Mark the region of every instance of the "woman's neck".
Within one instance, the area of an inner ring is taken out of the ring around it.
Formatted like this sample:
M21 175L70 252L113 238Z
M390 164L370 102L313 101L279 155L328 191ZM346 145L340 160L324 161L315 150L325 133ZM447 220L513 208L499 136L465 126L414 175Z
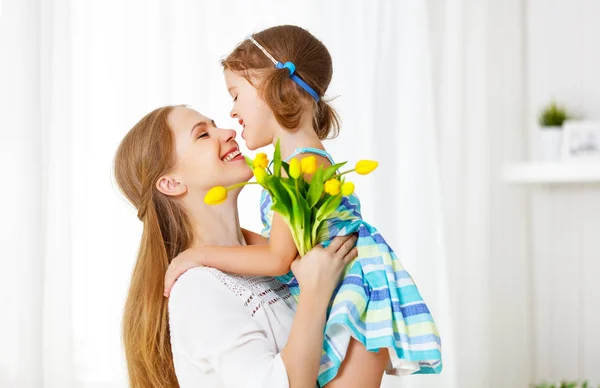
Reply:
M219 205L206 205L202 197L195 198L189 193L186 203L186 207L194 232L194 239L192 247L209 245L216 246L235 246L246 245L240 227L238 210L237 209L237 201L238 193L230 192L227 200Z

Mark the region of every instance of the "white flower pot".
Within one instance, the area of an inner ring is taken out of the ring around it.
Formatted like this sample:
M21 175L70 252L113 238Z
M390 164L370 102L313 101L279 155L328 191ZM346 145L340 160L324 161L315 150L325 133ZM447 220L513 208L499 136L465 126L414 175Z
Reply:
M562 127L555 126L551 127L544 127L538 128L537 139L537 160L549 162L550 161L558 161L561 157L561 151L563 132Z

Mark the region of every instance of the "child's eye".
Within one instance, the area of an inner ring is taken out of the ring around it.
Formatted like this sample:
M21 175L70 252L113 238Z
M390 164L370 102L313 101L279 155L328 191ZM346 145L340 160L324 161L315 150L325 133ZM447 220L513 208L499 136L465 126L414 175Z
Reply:
M237 94L233 100L233 102L236 102L238 97Z

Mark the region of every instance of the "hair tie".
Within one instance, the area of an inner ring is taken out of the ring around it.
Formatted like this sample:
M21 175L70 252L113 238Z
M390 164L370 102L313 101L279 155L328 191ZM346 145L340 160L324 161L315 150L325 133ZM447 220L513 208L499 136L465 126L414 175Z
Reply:
M261 45L250 35L247 39L249 40L257 47L273 62L277 69L287 68L289 72L289 77L303 89L318 103L321 99L318 93L299 77L295 74L296 68L293 62L287 62L284 64L278 61Z
M143 222L144 221L144 217L147 211L147 205L144 205L139 207L137 216L139 220Z
M285 64L281 64L281 62L278 62L276 66L279 69L287 68L289 70L289 74L290 78L293 74L294 75L296 68L293 62L286 62Z

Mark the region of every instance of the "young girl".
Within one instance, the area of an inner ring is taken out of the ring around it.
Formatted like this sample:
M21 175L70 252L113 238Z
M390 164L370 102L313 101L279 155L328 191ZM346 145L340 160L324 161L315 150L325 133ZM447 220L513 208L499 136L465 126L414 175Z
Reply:
M436 326L412 279L402 266L393 251L375 228L362 220L359 198L352 195L343 198L341 205L328 221L329 234L321 243L326 246L335 236L358 233L358 257L348 266L332 300L325 329L325 338L318 380L320 386L342 386L379 387L384 370L389 374L400 375L414 373L438 373L442 370L440 339ZM281 153L286 160L314 155L324 167L335 163L320 142L339 129L337 115L323 98L332 77L332 60L326 47L306 30L295 26L277 26L252 35L222 61L227 87L234 103L231 116L238 119L243 128L242 136L251 150L272 144L280 138ZM298 254L290 230L281 217L270 209L271 197L263 191L260 208L266 239L256 234L244 232L252 246L232 247L198 247L189 249L173 260L166 275L165 296L176 278L191 267L204 265L235 274L280 276L295 295L300 291L289 267ZM239 150L232 150L231 155L239 154Z

